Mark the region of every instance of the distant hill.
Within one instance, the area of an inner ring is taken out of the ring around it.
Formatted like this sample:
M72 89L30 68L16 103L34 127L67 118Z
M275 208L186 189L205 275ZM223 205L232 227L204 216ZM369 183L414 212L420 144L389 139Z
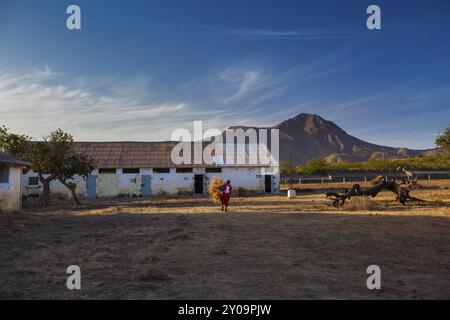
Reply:
M324 119L318 115L301 113L295 117L284 121L272 128L280 128L280 161L289 161L290 157L290 150L291 144L293 149L293 161L295 165L303 164L309 160L315 158L324 158L329 162L335 163L343 161L352 162L365 161L375 157L394 158L402 158L424 154L432 154L434 150L413 150L405 148L398 148L378 145L367 142L350 135L334 123ZM231 127L245 129L250 127Z

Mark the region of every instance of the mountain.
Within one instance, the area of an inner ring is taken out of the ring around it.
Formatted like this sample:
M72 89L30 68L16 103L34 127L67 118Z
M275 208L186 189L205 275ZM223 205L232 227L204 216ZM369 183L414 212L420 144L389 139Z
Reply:
M432 153L432 150L415 150L404 148L397 148L378 145L367 142L350 135L334 123L324 119L318 115L301 113L295 117L284 121L273 127L280 129L280 161L289 161L290 157L290 150L292 145L292 156L294 165L304 164L309 160L315 158L324 158L329 162L338 162L345 161L350 162L365 161L375 157L382 158L403 158L411 156L415 156L426 153ZM231 127L245 129L250 127L240 127Z
M293 118L284 121L274 127L280 129L280 160L289 161L290 147L292 143L293 151L293 160L294 164L303 164L307 161L313 158L324 158L330 162L338 162L345 161L350 162L365 161L375 157L394 158L402 158L419 155L430 150L413 150L405 148L397 148L378 145L367 142L357 138L349 134L332 122L324 119L318 115L302 113Z

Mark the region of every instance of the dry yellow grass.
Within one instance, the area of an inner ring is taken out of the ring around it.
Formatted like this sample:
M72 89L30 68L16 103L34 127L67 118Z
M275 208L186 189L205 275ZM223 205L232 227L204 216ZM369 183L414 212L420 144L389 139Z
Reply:
M220 197L222 190L222 188L224 184L224 180L219 178L213 177L211 182L208 188L209 195L212 201L217 204L220 203Z
M364 196L360 197L354 197L346 202L345 206L345 210L354 211L376 211L380 210L380 207L372 200L368 197Z
M394 201L394 195L385 191L367 204L353 209L332 207L321 192L300 193L294 200L282 195L232 198L229 214L225 214L206 197L155 197L144 199L107 199L88 201L79 209L62 202L47 209L29 206L23 214L0 215L0 299L36 298L91 299L289 299L333 298L366 299L398 298L429 299L450 298L450 190L435 188L414 191L414 195L426 199L426 203L403 206ZM65 288L66 267L77 263L82 269L82 291L70 291ZM366 290L366 266L377 263L382 269L382 290L377 292Z
M365 205L361 205L357 208L351 204L362 200L354 198L341 208L332 207L330 200L326 199L323 193L310 192L298 193L296 199L289 199L284 195L240 197L232 197L230 204L230 211L236 214L257 213L279 214L283 213L354 214L368 213L372 214L397 215L450 216L450 190L435 189L437 190L413 190L413 195L426 200L424 203L412 203L404 206L395 201L395 194L383 190L376 198L368 198ZM68 213L78 215L101 215L127 213L148 214L158 213L181 214L195 213L200 214L221 214L220 208L204 197L153 197L146 199L101 199L93 201L85 201L82 209L75 207L67 207L66 203L53 206L50 211L33 208L34 213L57 214Z

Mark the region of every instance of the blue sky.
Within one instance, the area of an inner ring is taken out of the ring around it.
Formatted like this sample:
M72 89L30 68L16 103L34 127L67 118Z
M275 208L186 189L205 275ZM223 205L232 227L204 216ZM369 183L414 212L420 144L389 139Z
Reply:
M171 131L180 128L192 129L194 120L202 120L206 128L222 129L232 125L274 125L301 112L314 113L334 122L351 134L368 141L381 144L414 148L432 148L435 134L450 124L450 2L445 0L435 1L281 1L231 0L147 1L65 0L43 1L0 0L0 122L15 131L27 133L37 138L59 127L71 132L77 140L169 140ZM82 14L82 31L69 31L66 27L66 7L71 4L79 4ZM366 25L366 8L373 3L381 7L382 30L367 30Z

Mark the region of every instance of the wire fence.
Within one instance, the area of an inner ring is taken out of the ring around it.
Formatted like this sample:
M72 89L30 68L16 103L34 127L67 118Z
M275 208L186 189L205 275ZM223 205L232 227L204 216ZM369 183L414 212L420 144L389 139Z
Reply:
M314 184L335 183L358 182L367 182L379 176L383 176L386 180L393 179L399 180L404 179L412 179L412 177L405 177L406 176L401 174L395 173L373 173L371 174L359 174L320 176L300 176L296 175L292 177L292 184ZM450 179L450 172L413 172L413 178L419 181L443 180ZM281 184L290 184L290 175L281 175Z

